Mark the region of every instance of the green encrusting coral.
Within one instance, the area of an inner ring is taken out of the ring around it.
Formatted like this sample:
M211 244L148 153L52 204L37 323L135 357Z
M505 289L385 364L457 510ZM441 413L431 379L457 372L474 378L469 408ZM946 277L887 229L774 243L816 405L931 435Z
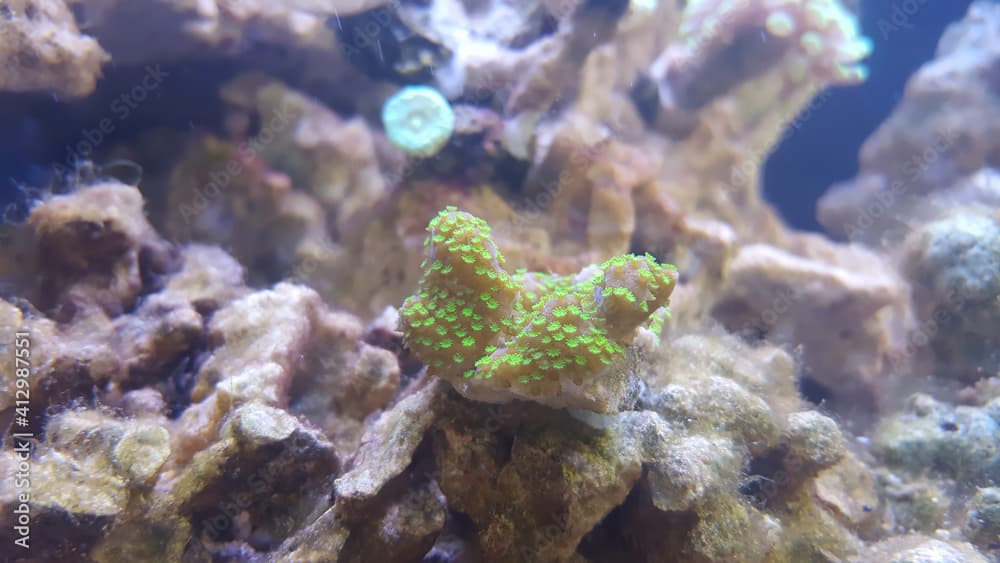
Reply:
M558 394L562 380L570 379L577 384L604 371L626 352L638 327L650 320L661 322L676 281L676 267L659 263L651 256L623 255L586 269L574 276L559 276L521 271L510 273L504 269L504 257L491 238L489 225L481 219L450 206L429 222L423 276L417 293L408 298L402 308L402 323L407 344L430 368L432 373L452 381L471 380L499 388L528 387L532 396Z

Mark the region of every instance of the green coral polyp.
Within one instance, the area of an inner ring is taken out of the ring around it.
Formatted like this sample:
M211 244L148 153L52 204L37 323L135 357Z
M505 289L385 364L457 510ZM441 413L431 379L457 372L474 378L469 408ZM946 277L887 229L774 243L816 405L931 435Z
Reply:
M578 383L604 372L616 359L623 356L638 327L650 321L660 326L667 315L668 298L675 285L676 269L670 264L660 264L651 256L626 255L613 258L600 265L592 276L580 281L577 276L562 277L519 270L512 276L503 267L505 259L490 237L490 227L481 219L450 206L429 222L424 272L417 293L406 300L400 313L407 346L439 376L454 381L473 379L495 387L538 386L557 391L561 378L569 378Z

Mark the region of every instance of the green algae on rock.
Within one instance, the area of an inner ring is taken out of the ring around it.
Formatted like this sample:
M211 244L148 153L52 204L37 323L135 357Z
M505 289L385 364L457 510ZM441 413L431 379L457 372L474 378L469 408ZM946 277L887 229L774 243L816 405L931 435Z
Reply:
M913 475L928 473L979 485L995 482L1000 478L1000 442L996 439L1000 432L1000 399L995 399L983 407L955 406L939 401L924 393L917 393L909 398L905 410L883 420L874 436L874 444L888 465L902 469Z
M630 377L622 374L618 360L625 359L639 328L667 303L676 282L676 268L660 264L651 256L621 255L571 277L519 271L511 275L503 268L504 257L490 237L490 227L483 220L449 206L428 224L426 268L417 293L404 302L401 320L408 346L430 367L432 373L449 381L463 396L497 403L521 397L557 407L574 407L603 412L616 412L627 390Z

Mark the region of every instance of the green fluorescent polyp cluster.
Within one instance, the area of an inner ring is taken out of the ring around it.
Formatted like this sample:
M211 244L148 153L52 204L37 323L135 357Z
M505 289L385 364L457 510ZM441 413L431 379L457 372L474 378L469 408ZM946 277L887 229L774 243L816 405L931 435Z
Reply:
M406 343L434 374L450 380L473 380L498 387L535 386L541 391L558 392L560 378L569 378L578 383L603 371L626 352L637 328L653 318L661 323L674 285L677 270L671 265L661 265L651 256L620 255L575 276L558 276L520 271L510 274L504 268L504 257L490 237L490 227L483 220L450 206L429 222L423 275L417 293L405 301L401 314Z
M435 155L446 145L452 134L455 126L455 117L449 102L435 89L425 86L407 86L393 95L384 103L381 114L384 127L389 140L396 146L408 154L418 157L430 157Z

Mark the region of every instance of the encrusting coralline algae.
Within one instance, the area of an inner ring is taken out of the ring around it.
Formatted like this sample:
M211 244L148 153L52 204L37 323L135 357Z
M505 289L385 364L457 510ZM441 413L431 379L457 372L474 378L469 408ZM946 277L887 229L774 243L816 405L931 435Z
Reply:
M175 64L146 103L176 104L169 88L184 66L212 58L241 69L212 82L215 126L140 128L128 143L101 141L87 151L97 165L128 157L144 170L137 187L83 165L25 204L25 220L0 226L0 335L27 334L0 342L0 420L7 429L0 455L0 553L69 561L608 562L991 561L1000 555L998 327L1000 263L995 116L1000 5L980 0L944 36L937 57L915 75L896 110L862 150L860 175L823 198L818 217L840 241L788 229L761 196L760 165L767 154L823 100L822 89L864 81L870 43L858 30L856 13L835 0L576 1L240 2L17 0L0 7L0 90L25 96L100 97L121 68ZM30 552L17 551L19 507L30 504ZM414 89L436 102L427 112L392 105ZM30 342L30 371L12 367Z

